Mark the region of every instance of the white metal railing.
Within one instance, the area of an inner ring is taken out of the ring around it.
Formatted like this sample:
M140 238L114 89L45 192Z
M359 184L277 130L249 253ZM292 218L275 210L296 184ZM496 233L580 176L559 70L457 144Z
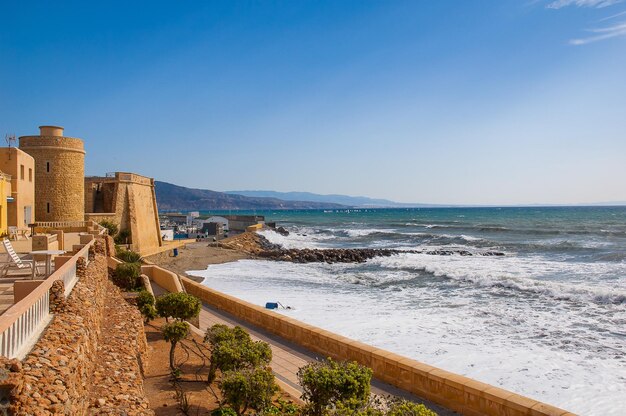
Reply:
M68 297L78 280L76 269L78 258L82 257L87 259L89 249L96 240L92 240L29 294L24 298L9 308L0 318L0 355L5 357L23 359L38 340L52 318L49 307L49 291L56 280L63 280L65 289L64 296Z
M78 258L84 258L87 265L88 261L88 251L90 247L94 240L92 240L91 244L86 245L65 264L70 264L64 271L62 267L59 270L60 274L57 279L62 279L64 283L64 294L66 298L68 297L78 280L77 269L77 264Z

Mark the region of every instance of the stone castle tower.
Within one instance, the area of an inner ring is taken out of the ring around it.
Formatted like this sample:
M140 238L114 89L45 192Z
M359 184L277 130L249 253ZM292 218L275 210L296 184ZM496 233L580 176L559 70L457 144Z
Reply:
M63 127L53 126L40 126L40 136L23 136L19 138L19 148L35 159L35 216L38 221L84 221L84 160L85 154L83 142L80 138L63 137Z

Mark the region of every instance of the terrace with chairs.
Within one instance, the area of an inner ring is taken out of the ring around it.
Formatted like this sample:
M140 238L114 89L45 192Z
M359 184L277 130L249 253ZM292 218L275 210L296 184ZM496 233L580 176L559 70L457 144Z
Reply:
M88 221L83 222L71 222L37 223L33 224L34 236L12 236L12 240L5 238L0 245L0 315L17 303L52 275L63 264L98 234L103 234L107 231L98 224Z

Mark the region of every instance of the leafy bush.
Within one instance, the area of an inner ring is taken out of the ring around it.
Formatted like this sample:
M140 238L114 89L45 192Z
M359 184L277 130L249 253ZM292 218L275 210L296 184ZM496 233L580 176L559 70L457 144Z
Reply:
M415 403L405 400L399 400L391 404L388 411L387 410L386 416L437 416L437 414L422 404Z
M147 291L145 290L141 290L143 291L140 291L136 299L137 306L141 309L142 306L147 305L154 305L155 301L155 299L153 295Z
M299 415L300 413L300 409L297 405L292 402L283 400L279 398L276 404L269 405L261 414L264 416L270 416Z
M112 237L116 237L115 236L118 232L118 228L117 224L107 220L104 220L98 223L100 225L108 230L108 235Z
M156 309L154 306L155 300L154 296L146 290L141 290L138 295L136 299L136 303L139 310L147 323L154 319L158 316Z
M404 399L390 396L384 398L379 396L369 398L367 403L357 409L348 407L343 402L338 402L331 408L324 411L325 416L437 416L437 414L423 405L408 401Z
M140 278L141 270L140 264L136 263L123 263L118 265L113 275L114 283L123 289L128 290L135 290L141 287L142 283Z
M116 257L125 262L130 263L135 263L140 261L141 260L141 256L139 253L129 250L118 248L116 248Z
M356 410L364 407L369 397L370 391L370 382L373 373L371 369L360 365L355 362L336 362L329 358L323 362L311 363L301 368L297 374L299 383L303 388L302 399L307 402L307 409L312 415L322 416L327 409L339 405L348 410Z
M153 304L146 304L140 307L139 306L139 310L143 317L144 317L145 323L149 323L152 320L157 318L158 316L156 309Z
M221 385L223 400L232 407L239 416L243 414L249 409L261 412L271 404L272 397L277 390L273 375L269 367L257 367L255 368L246 368L224 373Z
M374 406L368 405L359 409L352 409L344 405L340 402L341 403L337 403L333 409L325 411L325 416L386 416L385 412L379 408Z
M201 305L199 300L193 296L183 292L179 292L177 293L170 293L161 296L156 299L156 309L159 315L159 316L167 318L171 317L178 320L184 320L193 318L199 315Z
M262 341L252 341L248 333L240 327L229 328L224 325L215 325L208 329L204 339L211 345L211 360L208 378L209 383L214 380L218 369L223 373L227 371L233 371L245 368L251 368L268 365L272 358L272 353L269 344Z
M171 346L169 355L170 367L172 371L176 371L175 362L175 350L176 344L187 336L189 332L189 323L182 321L176 321L171 323L165 324L162 328L162 332L166 341L170 342Z
M251 341L249 334L244 329L239 326L232 327L232 328L222 324L216 324L206 330L204 341L209 343L212 348L225 341L236 341L240 343L245 343Z
M237 416L237 414L233 409L226 407L222 407L215 409L209 414L212 416Z
M114 238L115 243L118 244L128 244L129 239L131 236L131 232L127 229L122 229L124 230L120 230Z

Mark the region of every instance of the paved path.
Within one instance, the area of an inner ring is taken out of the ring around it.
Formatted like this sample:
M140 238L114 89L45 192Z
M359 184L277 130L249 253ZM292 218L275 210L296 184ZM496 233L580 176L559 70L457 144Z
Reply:
M294 397L299 397L302 390L298 383L297 374L298 369L310 362L318 361L325 358L309 350L305 349L282 338L250 324L228 313L218 310L207 304L203 303L199 318L200 335L204 335L205 330L215 324L224 324L230 326L237 325L247 330L253 339L266 341L271 347L273 356L271 366L276 377L284 390ZM442 416L455 415L457 414L430 402L424 400L410 393L374 379L372 383L372 393L382 396L398 396L418 403L422 403ZM167 292L152 281L153 290L156 296Z

